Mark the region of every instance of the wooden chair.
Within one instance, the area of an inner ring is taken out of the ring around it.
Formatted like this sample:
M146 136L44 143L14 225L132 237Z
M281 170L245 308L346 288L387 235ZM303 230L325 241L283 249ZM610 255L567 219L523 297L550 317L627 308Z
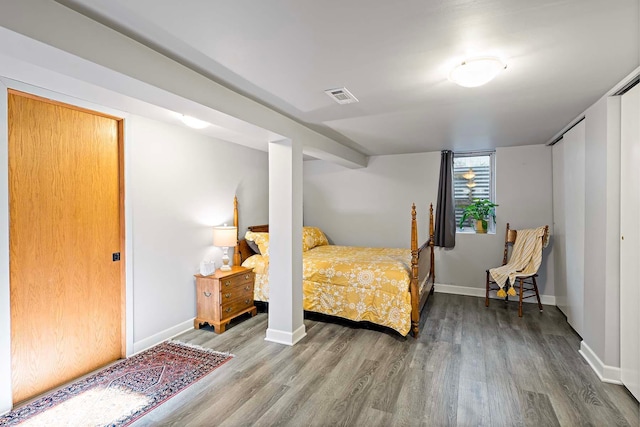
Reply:
M538 306L541 313L543 310L536 281L537 273L533 274L533 275L516 278L516 283L512 286L518 290L519 298L519 308L518 313L519 317L522 317L522 309L523 299L535 297L537 298ZM509 247L513 247L517 237L517 230L511 230L508 222L506 228L505 242L502 266L507 264L510 253ZM489 307L489 292L492 290L496 290L500 289L496 282L492 278L488 269L486 271L486 291L485 306ZM543 238L542 239L548 238L548 226L547 224ZM532 292L534 293L524 296L525 291ZM504 301L508 301L509 296L507 295Z

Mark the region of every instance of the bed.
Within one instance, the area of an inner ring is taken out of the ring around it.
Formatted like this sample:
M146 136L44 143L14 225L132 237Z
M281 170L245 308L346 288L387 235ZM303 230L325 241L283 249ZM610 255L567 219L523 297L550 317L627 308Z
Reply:
M415 203L411 209L411 236L410 249L388 248L372 248L330 245L322 231L315 227L303 227L303 310L340 317L355 321L367 321L393 329L404 336L410 332L417 338L419 331L420 313L433 289L435 277L433 234L433 205L429 209L429 240L418 246L416 212ZM268 225L249 226L245 238L239 239L234 254L234 264L252 268L255 273L254 300L268 302L269 287L268 278L269 257L268 244ZM234 225L238 227L238 207L234 200Z

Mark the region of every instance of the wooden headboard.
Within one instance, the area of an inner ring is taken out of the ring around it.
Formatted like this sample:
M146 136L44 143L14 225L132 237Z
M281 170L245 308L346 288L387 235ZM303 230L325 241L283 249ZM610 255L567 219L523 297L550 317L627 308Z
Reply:
M237 244L234 249L234 253L233 264L238 266L248 258L251 256L256 254L249 246L244 238L240 238L239 234L238 219L238 211L237 196L234 196L234 225L237 229ZM247 227L249 231L256 232L269 232L269 227L267 223L266 225L262 225L252 226Z

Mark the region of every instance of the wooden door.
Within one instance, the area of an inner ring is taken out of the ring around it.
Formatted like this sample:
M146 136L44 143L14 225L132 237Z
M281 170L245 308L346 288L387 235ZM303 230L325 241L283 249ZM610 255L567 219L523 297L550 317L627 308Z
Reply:
M621 380L636 398L640 400L640 327L640 285L638 281L640 274L640 227L639 223L640 197L640 172L637 167L640 162L640 84L621 96L621 168L620 229L621 233L620 248L620 346Z
M121 120L9 90L9 175L11 334L13 401L18 402L36 395L120 358L123 354L123 262L113 262L112 253L121 252L123 231L121 217Z

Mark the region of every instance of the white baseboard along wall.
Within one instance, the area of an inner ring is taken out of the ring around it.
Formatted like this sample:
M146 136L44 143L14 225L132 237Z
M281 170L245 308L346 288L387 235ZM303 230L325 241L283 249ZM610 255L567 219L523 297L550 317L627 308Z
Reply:
M601 381L607 383L622 385L621 378L621 371L619 367L616 367L605 365L590 347L582 340L579 352L582 356L589 364L598 376Z
M485 298L485 292L486 292L484 288L469 287L435 283L435 292L442 293L460 295L479 297ZM552 295L540 295L540 298L543 305L556 305L556 297ZM531 303L537 303L536 298L528 298L522 301L524 302ZM495 299L503 299L496 296L496 291L490 291L490 298ZM517 300L516 296L515 300Z

